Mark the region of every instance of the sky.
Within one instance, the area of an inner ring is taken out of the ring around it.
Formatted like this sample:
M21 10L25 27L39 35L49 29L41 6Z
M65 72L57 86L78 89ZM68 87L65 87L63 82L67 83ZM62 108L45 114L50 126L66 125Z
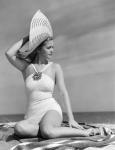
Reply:
M16 42L29 33L30 22L35 12L40 9L47 15L52 25L54 33L54 40L55 44L54 55L53 60L61 64L64 71L65 80L67 81L67 87L70 91L70 96L72 100L72 107L74 111L104 111L115 110L114 94L114 90L115 60L115 41L114 43L115 35L115 0L60 0L62 1L54 0L14 0L0 0L0 67L0 90L0 114L15 113L21 113L25 111L26 103L26 98L24 90L24 85L22 77L20 72L12 66L7 60L4 54L6 50ZM101 100L101 104L94 107L93 104L96 103L96 99L99 103ZM86 101L87 105L82 102ZM92 91L92 94L89 92ZM84 95L81 93L84 92Z

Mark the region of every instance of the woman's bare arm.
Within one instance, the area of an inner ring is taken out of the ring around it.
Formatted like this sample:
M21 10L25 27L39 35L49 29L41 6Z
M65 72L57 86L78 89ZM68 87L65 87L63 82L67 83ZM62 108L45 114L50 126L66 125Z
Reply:
M5 54L11 64L21 71L23 71L26 67L28 64L27 62L21 59L17 58L17 56L16 56L18 51L24 44L28 42L29 38L27 35L26 37L25 37L19 41L17 42L10 48L5 52Z
M71 128L72 126L80 129L83 129L83 127L78 124L74 119L74 118L72 110L70 101L67 90L65 84L64 79L63 72L60 65L58 64L57 63L55 67L56 69L56 73L55 71L56 75L56 82L58 86L60 92L64 99L64 100L66 107L67 113L69 120L69 124Z
M69 120L73 120L74 119L71 107L70 101L67 90L65 84L63 74L63 72L60 65L58 64L56 64L56 82L58 86L60 93L64 98L64 101L66 105L68 115L69 119Z

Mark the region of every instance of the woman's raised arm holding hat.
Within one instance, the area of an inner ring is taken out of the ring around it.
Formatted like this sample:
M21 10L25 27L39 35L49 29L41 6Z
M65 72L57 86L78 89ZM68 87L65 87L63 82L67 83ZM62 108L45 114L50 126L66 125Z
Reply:
M29 36L27 36L23 38L11 46L5 53L6 56L11 64L21 71L23 71L27 65L27 61L23 60L25 59L20 59L18 56L19 51L29 40Z

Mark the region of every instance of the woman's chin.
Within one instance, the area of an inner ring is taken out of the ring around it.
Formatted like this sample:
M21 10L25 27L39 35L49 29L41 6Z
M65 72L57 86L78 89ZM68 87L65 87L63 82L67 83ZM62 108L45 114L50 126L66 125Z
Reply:
M45 57L46 61L47 61L51 60L50 59L48 56L46 59Z
M52 57L52 55L48 55L47 59L51 59Z

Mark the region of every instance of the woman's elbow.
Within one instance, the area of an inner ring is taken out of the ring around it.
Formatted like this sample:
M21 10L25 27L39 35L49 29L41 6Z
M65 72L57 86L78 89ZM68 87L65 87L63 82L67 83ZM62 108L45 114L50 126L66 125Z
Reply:
M6 57L9 58L11 57L8 51L6 51L5 54Z
M8 57L12 57L12 53L11 49L7 49L9 50L6 50L5 55Z
M10 61L13 59L11 54L7 51L5 53L6 58Z
M9 54L7 50L5 53L6 58L7 57L9 57Z

